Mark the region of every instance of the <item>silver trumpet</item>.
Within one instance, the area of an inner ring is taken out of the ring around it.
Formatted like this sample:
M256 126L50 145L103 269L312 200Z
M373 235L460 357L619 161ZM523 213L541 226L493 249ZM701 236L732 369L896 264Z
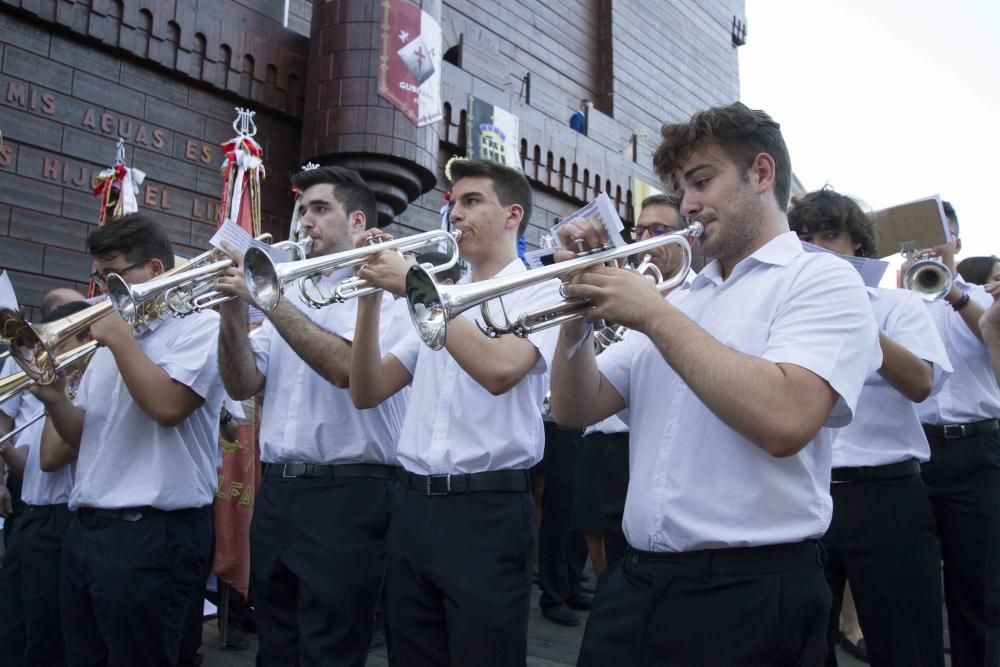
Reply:
M179 267L147 282L135 285L128 284L117 274L108 275L106 293L121 317L130 324L140 323L142 317L141 308L161 297L160 315L185 316L208 309L237 297L218 291L215 287L215 280L234 264L229 258L212 261L215 251L210 250L190 260ZM310 243L280 242L273 246L290 251L297 258L304 257L311 242ZM256 239L262 241L270 238L270 234L264 234Z
M684 261L678 272L664 281L658 272L644 271L657 279L657 289L663 293L681 284L691 267L691 249L686 237L699 237L704 229L700 222L693 222L688 228L619 247L605 248L562 262L516 274L473 283L454 285L437 285L424 267L412 266L406 277L406 296L414 325L423 341L436 351L445 345L448 321L471 307L480 306L484 325L479 325L484 334L494 337L509 333L524 338L535 332L581 317L593 306L588 300L565 299L546 308L524 313L512 321L504 311L505 322L495 320L488 306L489 301L520 289L574 273L595 266L624 259L662 246L675 245L681 248Z
M914 261L915 254L911 246L905 244L902 253L905 259L912 262L903 275L902 282L902 288L916 292L926 303L936 301L946 296L952 288L954 277L948 267L936 258L925 258Z
M378 291L378 287L360 278L351 277L341 281L331 294L324 294L315 281L325 273L363 265L383 251L392 250L402 253L412 253L424 248L435 247L442 242L447 244L448 261L440 265L428 265L424 267L430 275L453 267L459 261L458 240L462 234L458 229L451 233L440 230L435 230L384 242L369 240L370 245L341 252L293 262L275 263L267 253L257 248L249 248L243 259L244 275L250 295L256 306L265 311L273 310L277 305L284 287L297 279L302 299L309 307L320 308Z

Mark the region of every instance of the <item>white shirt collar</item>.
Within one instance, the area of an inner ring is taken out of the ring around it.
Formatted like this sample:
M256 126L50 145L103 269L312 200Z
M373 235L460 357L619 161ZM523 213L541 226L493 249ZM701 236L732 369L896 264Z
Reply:
M730 274L730 278L742 272L742 267L752 263L784 266L804 252L801 242L795 233L789 231L780 234L769 241L749 256L738 263ZM717 258L704 267L692 281L691 289L698 289L705 286L707 281L717 285L723 283L721 262Z

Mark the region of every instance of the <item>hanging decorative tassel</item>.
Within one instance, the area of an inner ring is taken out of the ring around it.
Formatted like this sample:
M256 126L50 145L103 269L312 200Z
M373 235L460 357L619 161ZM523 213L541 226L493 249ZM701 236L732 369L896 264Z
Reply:
M223 182L219 226L228 219L233 221L254 237L261 234L261 181L265 176L261 147L253 138L257 131L253 118L255 112L248 109L236 108L238 116L232 125L238 136L222 144L224 159L222 166Z
M138 196L140 187L146 176L142 170L131 168L125 163L125 138L118 137L115 161L112 166L99 172L95 179L93 194L100 199L98 225L103 226L107 220L138 212ZM93 297L97 294L96 286L91 279L88 291L88 297Z

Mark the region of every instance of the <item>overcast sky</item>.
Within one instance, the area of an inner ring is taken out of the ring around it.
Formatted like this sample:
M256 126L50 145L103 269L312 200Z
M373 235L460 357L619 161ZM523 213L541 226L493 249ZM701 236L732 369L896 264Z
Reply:
M887 0L746 0L747 43L739 49L742 99L748 106L764 109L780 123L789 146L794 171L808 190L828 184L876 209L937 194L954 204L962 226L963 256L1000 253L1000 17L1000 0L953 0L946 2Z

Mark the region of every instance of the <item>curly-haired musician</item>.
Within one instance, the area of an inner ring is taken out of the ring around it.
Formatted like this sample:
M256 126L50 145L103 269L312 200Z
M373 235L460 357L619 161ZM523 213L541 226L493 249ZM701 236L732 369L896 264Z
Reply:
M552 408L559 423L583 426L630 407L630 478L623 525L630 546L622 563L605 572L585 633L579 664L819 664L823 660L830 601L818 541L830 520L831 427L847 425L867 373L880 361L875 323L858 272L834 256L806 253L785 220L792 170L779 127L769 116L738 103L698 113L688 123L666 124L654 164L661 177L674 183L685 216L704 225L701 248L712 260L686 288L663 298L647 279L620 269L599 266L576 276L565 292L596 304L587 317L619 322L632 331L596 358L590 345L575 346L588 332L580 320L563 325L553 367ZM581 238L590 248L602 241L602 228L584 220L560 229L565 248ZM559 260L574 256L562 250Z
M180 319L151 319L134 329L114 311L90 325L90 333L100 344L84 374L75 405L65 396L62 380L36 390L50 416L42 439L41 464L46 471L77 460L77 472L68 507L77 512L65 534L60 609L70 665L115 664L175 665L179 657L181 632L191 604L199 604L210 562L212 533L211 508L217 485L218 418L224 395L216 355L219 315L207 311ZM88 247L96 268L94 279L101 288L111 272L133 285L148 281L174 266L173 246L162 227L138 213L108 222L88 236Z
M835 661L834 653L845 581L850 583L871 664L944 665L940 553L927 494L920 476L920 463L930 459L930 450L915 407L940 387L952 368L925 304L916 293L897 289L867 288L878 327L883 365L866 380L852 423L839 431L834 443L832 481L833 521L822 541L827 552L826 573L834 598L828 635L828 665ZM788 216L790 228L804 241L852 258L874 256L873 224L855 200L826 188L794 199Z

